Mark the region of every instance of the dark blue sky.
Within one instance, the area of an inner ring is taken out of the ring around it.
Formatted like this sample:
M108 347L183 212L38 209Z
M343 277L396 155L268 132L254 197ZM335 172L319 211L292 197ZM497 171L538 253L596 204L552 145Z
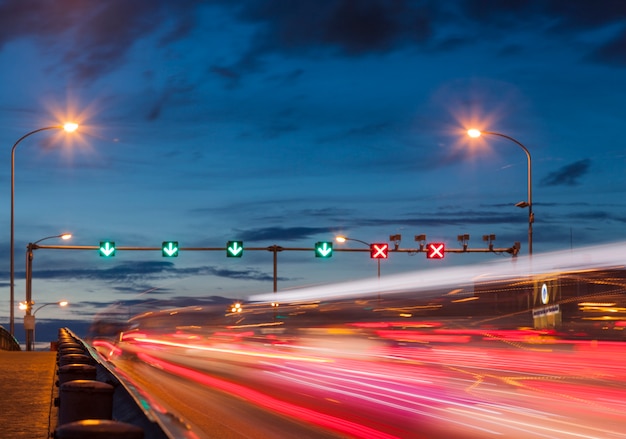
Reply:
M311 1L21 0L0 0L0 140L5 150L0 177L6 190L0 196L6 214L0 221L5 276L0 288L0 323L6 326L9 310L10 146L26 132L71 118L82 124L77 135L43 131L24 140L16 151L16 295L23 301L25 244L66 230L74 234L73 245L96 245L105 238L125 246L159 246L163 240L176 240L184 247L218 247L235 238L249 246L312 247L316 241L331 240L338 233L369 242L386 242L391 234L402 234L401 248L414 247L417 233L457 248L457 234L471 234L470 247L483 247L482 234L496 234L495 247L508 247L518 240L527 252L527 211L513 205L527 199L526 156L515 143L493 136L470 140L464 131L471 126L506 134L523 143L533 155L534 253L623 240L626 219L624 134L626 74L626 3L620 0L462 1L317 0ZM66 298L74 304L68 311L45 310L46 315L73 318L90 317L110 303L186 297L241 297L272 290L272 254L248 251L241 259L226 258L223 252L183 253L176 259L163 259L159 252L120 252L112 259L99 258L96 252L39 250L35 254L33 294L38 303ZM336 253L331 260L319 260L306 251L279 254L279 289L373 276L377 265L364 253ZM443 261L427 261L424 255L395 254L381 265L383 276L443 264L466 264L506 257L495 255L450 255Z

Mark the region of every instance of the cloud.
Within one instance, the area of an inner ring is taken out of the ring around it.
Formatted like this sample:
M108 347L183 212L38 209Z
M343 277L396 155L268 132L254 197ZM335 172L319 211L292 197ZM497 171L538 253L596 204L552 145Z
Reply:
M376 122L370 123L357 127L352 127L342 132L339 132L328 136L322 137L317 140L317 143L338 142L344 141L356 138L369 138L376 135L387 132L394 128L393 124L384 120L383 122Z
M605 64L621 67L626 67L626 28L621 33L612 40L610 40L598 47L590 53L588 57L590 60Z
M537 33L542 32L549 37L558 38L566 38L569 44L579 43L581 34L598 30L618 24L622 27L626 19L626 2L619 0L606 0L600 3L591 2L587 0L569 0L565 2L560 0L526 1L473 0L461 1L461 16L469 17L473 21L479 24L482 31L494 34L510 33L516 28L521 30L530 29ZM596 34L591 38L586 38L583 49L588 51L586 58L600 63L622 66L626 65L626 29L612 35L607 33L602 36Z
M595 4L586 0L568 0L567 4L559 0L512 1L490 0L467 0L458 2L460 6L460 13L474 21L490 28L511 29L511 27L526 27L531 23L540 24L549 29L560 32L577 32L593 29L614 23L619 23L626 19L626 4L621 0L605 0L600 4Z
M306 0L294 0L287 2L279 0L251 0L238 4L233 11L241 22L257 28L248 47L231 66L212 66L213 71L220 75L226 72L230 87L237 82L232 79L263 68L263 56L276 53L291 56L339 56L356 57L371 54L392 52L407 46L429 40L433 33L433 19L439 15L439 6L428 3L424 5L407 0L399 0L392 2L385 0L320 0L313 2ZM232 2L223 2L229 8Z
M586 220L589 224L596 225L604 221L613 221L621 223L626 223L626 217L622 215L615 215L612 211L592 210L587 210L583 211L573 212L568 215L572 218L575 218L579 220Z
M137 262L120 264L107 269L64 269L36 270L36 279L76 279L97 280L113 282L130 283L134 285L132 289L134 293L141 291L140 287L148 285L150 281L181 277L200 276L214 276L241 280L264 281L273 281L272 275L253 268L247 268L234 270L213 266L202 266L179 268L172 262L139 261ZM129 291L127 285L119 291ZM285 282L289 278L280 278ZM23 272L16 275L23 276Z
M105 301L81 301L80 303L72 304L72 308L84 308L92 311L94 308L101 309L105 306L118 307L123 306L128 314L128 306L149 306L153 308L180 307L212 305L219 305L232 303L233 299L220 296L205 296L201 297L189 296L173 296L168 298L128 299Z
M169 295L175 293L177 290L174 288L158 287L154 287L147 283L135 282L131 284L127 283L111 288L116 292L126 294L132 294L136 297L142 297L144 301L145 298L154 296L165 295Z
M176 272L180 274L197 275L210 275L227 278L244 280L265 281L272 281L274 276L256 269L249 268L241 270L237 270L215 267L196 267L188 269L180 269ZM288 278L280 278L280 280L288 280Z
M244 230L245 231L237 231L239 238L245 241L291 241L309 238L317 234L329 234L333 233L332 229L328 227L264 227L264 228Z
M414 218L391 218L387 219L377 218L355 218L350 220L351 227L376 227L405 226L428 227L457 226L461 227L469 225L494 224L513 224L524 221L524 217L514 213L501 213L487 210L481 211L456 211L446 208L429 214L421 213L416 214Z
M587 173L591 164L591 159L583 159L565 166L564 166L558 170L551 173L546 177L541 180L541 183L548 186L557 186L561 185L566 186L574 186L579 184L579 180Z
M363 227L400 227L404 226L425 227L458 226L472 225L515 224L526 220L512 205L485 206L480 210L459 210L449 206L442 206L429 212L417 212L413 214L409 213L400 217L382 217L363 216L353 211L348 212L341 209L304 210L289 213L296 217L313 217L320 221L328 221L333 225L313 227L283 227L277 226L243 230L235 230L234 236L246 242L261 242L265 241L279 244L291 241L314 239L316 235L325 235L332 239L336 234L344 233L348 230ZM348 225L346 221L347 216L351 217ZM509 211L503 210L509 207Z
M292 52L304 49L334 48L346 55L357 55L377 51L385 51L410 40L424 40L431 34L430 17L434 16L434 11L426 11L422 8L415 7L415 3L408 1L364 0L323 0L312 2L305 0L297 0L286 3L280 0L257 0L248 2L240 9L239 16L242 20L262 25L261 29L255 37L255 49L259 51L279 50Z
M269 227L239 231L237 236L244 241L272 241L278 243L303 239L309 239L318 234L324 234L332 237L341 231L353 228L366 227L388 227L411 226L423 227L462 226L472 224L513 224L525 221L525 218L510 204L511 213L501 211L502 206L497 206L495 210L489 205L483 210L455 210L448 206L443 206L438 210L434 210L430 213L422 212L415 213L414 215L408 214L404 217L386 218L367 217L359 216L357 212L350 215L349 226L345 225L338 219L332 220L335 225L324 227ZM322 218L326 217L326 213L320 212Z
M126 59L128 53L140 38L158 32L161 44L166 44L184 37L196 26L194 18L197 2L171 2L164 0L109 0L105 2L78 2L71 0L45 1L35 0L5 0L0 6L0 47L14 40L24 37L32 37L39 43L46 53L59 53L59 65L67 68L74 79L80 81L91 81L120 67Z
M626 4L621 0L604 0L599 4L595 4L586 0L569 0L565 6L561 0L551 0L544 2L537 2L544 5L546 15L559 18L554 25L559 30L565 29L577 32L583 30L592 29L614 23L623 23L626 18ZM541 8L533 8L530 10L541 11Z
M174 263L170 262L166 262L138 261L139 262L118 264L113 267L104 269L89 268L85 269L37 269L35 275L37 279L57 279L61 278L116 281L130 281L150 278L154 279L168 277L168 275L176 271ZM21 276L23 274L16 274Z
M233 52L236 61L230 64L217 59L206 62L205 71L227 80L229 88L238 85L242 74L262 68L265 55L359 57L367 55L391 53L405 48L449 51L489 35L510 34L516 27L523 32L528 29L558 38L570 38L583 31L593 31L626 20L626 3L620 0L604 0L600 6L586 0L570 0L565 4L560 0L504 2L496 0L466 0L450 4L446 2L419 2L407 0L290 0L250 0L237 2L213 0L191 0L180 2L164 0L109 0L105 2L72 1L6 0L0 4L0 47L22 38L34 40L40 45L41 53L57 57L50 65L54 70L65 69L75 81L90 82L123 67L139 40L149 41L157 50L170 48L207 25L199 21L210 8L221 7L220 13L233 19L232 26L242 25L252 30L239 53ZM598 37L587 42L588 58L600 62L617 65L626 65L625 32ZM158 103L150 114L158 114ZM302 70L295 70L297 78Z
M287 3L279 0L250 0L239 4L234 12L240 20L258 27L247 52L241 55L239 63L225 69L234 74L257 69L263 64L259 61L265 54L276 53L315 56L323 55L355 57L366 55L390 53L406 48L450 51L479 40L487 36L509 35L514 28L524 31L530 29L554 38L571 38L585 31L593 31L624 21L626 17L626 3L620 0L607 0L600 6L586 0L569 0L566 5L560 0L532 1L462 0L455 2L419 2L400 0L392 2L384 0L321 0L314 2L306 0L294 0ZM626 59L622 35L605 37L587 41L588 47L595 60L613 64ZM524 48L517 46L516 52Z

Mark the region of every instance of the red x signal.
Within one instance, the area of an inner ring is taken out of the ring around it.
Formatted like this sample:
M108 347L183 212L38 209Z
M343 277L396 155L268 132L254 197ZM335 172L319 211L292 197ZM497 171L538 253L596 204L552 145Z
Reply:
M427 251L426 255L427 259L443 259L445 254L445 244L443 243L429 243L427 246Z
M370 257L374 259L386 259L388 258L388 254L389 246L387 243L372 243L374 244L370 244Z

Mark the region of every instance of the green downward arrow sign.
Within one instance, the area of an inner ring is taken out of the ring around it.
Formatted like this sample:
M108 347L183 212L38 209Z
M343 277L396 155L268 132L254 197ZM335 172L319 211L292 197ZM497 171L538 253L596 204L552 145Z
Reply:
M332 256L333 249L332 244L331 242L317 242L315 245L315 249L316 257L329 258Z
M241 241L228 241L227 246L227 257L241 257L243 252L243 242Z
M101 242L100 245L99 252L101 256L107 257L114 256L115 254L115 243L110 241L105 241L107 242Z
M165 257L177 257L178 255L178 242L171 241L169 242L163 242L162 245L162 255Z

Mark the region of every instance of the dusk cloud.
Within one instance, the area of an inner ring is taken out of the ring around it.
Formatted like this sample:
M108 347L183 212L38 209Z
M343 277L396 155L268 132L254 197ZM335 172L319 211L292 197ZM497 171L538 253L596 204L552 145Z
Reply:
M136 262L119 264L107 269L69 269L37 270L34 276L38 279L71 279L100 280L108 282L127 282L138 283L145 286L147 282L176 277L183 277L203 275L209 275L234 279L260 281L273 281L273 276L269 273L250 268L244 268L235 270L215 266L177 267L173 262L164 262L140 261ZM139 291L136 285L133 291ZM24 273L17 273L18 278Z
M275 241L279 242L286 241L291 241L308 238L321 233L332 234L332 229L325 227L267 227L256 229L251 229L243 231L238 231L238 236L245 241Z
M563 35L595 30L626 20L626 4L618 0L606 0L601 7L584 0L570 0L565 4L559 0L503 2L495 0L467 0L454 3L435 2L371 0L295 0L288 2L277 0L252 0L237 2L200 0L180 2L161 0L109 0L105 2L74 1L6 0L0 5L0 48L19 38L33 38L47 53L57 53L59 64L49 66L54 69L63 69L77 80L90 82L123 67L137 42L151 36L158 49L164 49L190 36L200 27L197 17L203 12L212 14L218 8L235 22L255 26L247 45L243 45L230 65L217 60L207 60L203 69L227 80L231 87L238 84L241 74L259 69L265 55L276 53L301 56L341 56L356 57L372 54L385 54L408 48L427 50L454 50L467 41L475 40L487 34L499 35L510 31L511 27L530 26L556 38ZM603 63L626 65L626 52L623 32L588 44L588 58ZM476 24L473 29L457 35L448 31L455 24Z
M574 186L579 184L582 177L588 173L591 164L591 160L587 159L583 159L565 166L564 166L558 170L551 173L546 177L542 179L541 183L548 186Z
M76 1L66 0L51 1L31 0L6 0L0 6L0 47L19 37L33 37L46 52L58 52L64 68L77 80L90 81L121 67L126 60L126 56L138 39L158 31L162 45L186 36L194 25L193 17L197 2L171 2L160 0L134 0L130 2L122 0L112 0L105 2Z
M621 33L614 38L599 46L589 54L589 59L600 63L622 67L626 67L626 28Z
M250 0L242 4L236 13L242 21L257 24L259 28L247 53L242 54L238 65L228 69L232 73L260 67L259 58L267 53L302 54L333 54L345 56L356 56L391 53L406 48L425 50L454 50L465 43L483 38L487 35L507 35L514 26L527 28L531 22L533 28L555 38L593 30L624 21L626 17L626 4L619 0L609 0L600 7L585 0L570 0L566 5L560 0L540 1L463 0L453 3L435 2L368 0L323 0L315 2L296 0L291 2ZM598 62L616 63L614 56L626 62L626 51L621 43L624 36L607 36L603 41L587 42L590 52ZM449 33L450 28L455 24L476 25L472 28L465 25L463 34Z

